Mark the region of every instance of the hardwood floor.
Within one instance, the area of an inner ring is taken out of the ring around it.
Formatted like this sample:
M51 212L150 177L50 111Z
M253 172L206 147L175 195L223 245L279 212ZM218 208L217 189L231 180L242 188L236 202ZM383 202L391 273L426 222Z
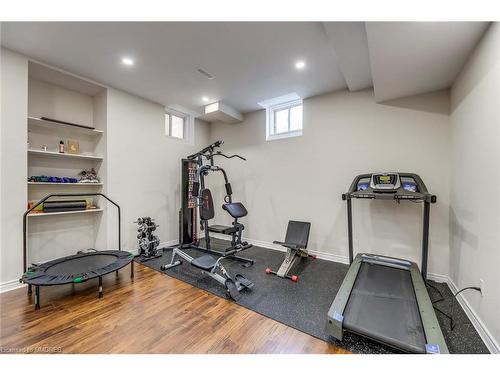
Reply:
M80 285L41 288L41 310L34 311L31 299L27 296L25 288L14 290L0 295L1 318L0 325L0 346L4 352L45 350L66 353L348 353L341 349L226 300L135 263L135 281L130 280L128 267L120 271L119 276L109 275L104 279L104 298L97 299L97 283L93 280Z

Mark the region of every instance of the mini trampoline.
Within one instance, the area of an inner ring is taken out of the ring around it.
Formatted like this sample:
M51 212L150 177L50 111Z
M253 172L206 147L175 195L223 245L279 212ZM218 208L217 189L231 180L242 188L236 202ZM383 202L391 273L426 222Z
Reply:
M101 193L76 193L72 194L50 194L35 204L32 208L25 212L23 219L23 226L24 240L23 244L24 266L24 273L20 280L22 282L28 284L28 294L32 295L32 286L35 286L35 299L34 303L35 309L40 308L40 286L47 286L60 285L74 283L81 283L95 278L99 278L99 298L103 297L102 277L112 272L116 272L129 264L131 265L131 278L134 278L133 259L133 255L129 252L121 251L121 241L120 208L116 203ZM63 257L41 264L27 266L27 218L29 213L36 207L52 197L74 197L77 196L101 196L118 208L118 250L103 250L101 251L93 250L86 252L81 251L74 255Z

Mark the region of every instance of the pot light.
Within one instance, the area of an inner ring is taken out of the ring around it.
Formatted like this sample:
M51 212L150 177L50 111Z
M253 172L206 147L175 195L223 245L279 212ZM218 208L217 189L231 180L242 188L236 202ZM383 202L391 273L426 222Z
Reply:
M203 96L202 99L203 102L208 102L209 100L209 98L205 96Z
M295 63L295 67L300 70L301 69L305 68L305 64L306 65L304 61L299 61Z
M125 58L121 58L123 59L121 60L124 65L130 66L134 65L134 60L132 60L132 59L128 57L123 57Z

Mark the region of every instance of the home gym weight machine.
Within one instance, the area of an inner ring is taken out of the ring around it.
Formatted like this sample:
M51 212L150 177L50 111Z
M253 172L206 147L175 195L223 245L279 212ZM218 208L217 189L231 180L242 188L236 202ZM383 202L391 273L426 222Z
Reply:
M229 159L236 158L247 160L241 156L236 154L228 156L216 149L222 145L223 141L219 140L182 160L181 193L182 200L179 218L179 242L181 248L191 248L207 252L243 262L244 267L254 264L254 260L238 256L236 254L253 246L242 239L242 232L245 226L237 220L245 216L249 213L241 202L232 202L232 189L225 170L215 164L214 157L219 156ZM205 177L212 172L219 172L223 175L226 193L222 207L233 219L232 226L216 225L209 225L208 221L214 218L215 214L211 191L205 185ZM231 236L231 246L223 250L212 249L210 233L217 233ZM205 247L200 246L197 223L199 213L200 229L204 231Z

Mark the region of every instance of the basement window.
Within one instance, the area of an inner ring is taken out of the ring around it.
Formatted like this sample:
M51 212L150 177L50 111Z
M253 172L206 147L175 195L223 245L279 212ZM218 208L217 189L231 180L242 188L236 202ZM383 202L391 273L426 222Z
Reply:
M176 112L166 112L165 115L165 135L182 140L186 139L185 138L186 132L186 122L187 116L183 114Z
M303 125L303 100L294 93L277 98L272 99L258 104L266 108L266 140L272 140L300 136L302 135Z

